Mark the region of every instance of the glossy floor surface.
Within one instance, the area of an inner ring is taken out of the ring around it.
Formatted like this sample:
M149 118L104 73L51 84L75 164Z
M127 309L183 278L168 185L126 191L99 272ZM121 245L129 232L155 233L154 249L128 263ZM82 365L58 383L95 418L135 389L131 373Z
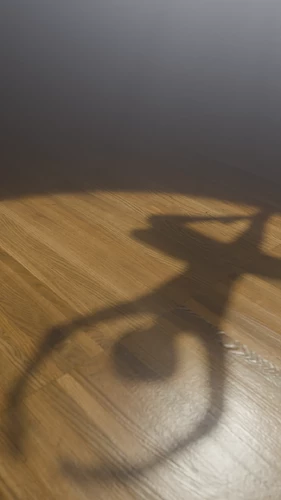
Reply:
M98 156L93 166L63 169L46 167L13 171L8 168L2 177L0 212L0 351L1 371L0 404L0 491L3 499L192 500L264 500L281 498L281 307L281 201L278 186L238 170L192 161L164 166L159 159L120 160L119 164Z

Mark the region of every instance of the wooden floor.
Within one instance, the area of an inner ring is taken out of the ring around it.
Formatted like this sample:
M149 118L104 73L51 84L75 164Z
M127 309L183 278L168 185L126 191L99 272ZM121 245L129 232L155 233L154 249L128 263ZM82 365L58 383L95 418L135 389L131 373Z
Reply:
M1 385L0 390L0 491L3 499L190 500L264 500L281 498L281 200L276 186L235 169L199 172L197 168L161 171L129 168L104 170L97 161L95 173L81 170L65 172L38 172L36 180L30 172L1 186L0 221L0 332Z

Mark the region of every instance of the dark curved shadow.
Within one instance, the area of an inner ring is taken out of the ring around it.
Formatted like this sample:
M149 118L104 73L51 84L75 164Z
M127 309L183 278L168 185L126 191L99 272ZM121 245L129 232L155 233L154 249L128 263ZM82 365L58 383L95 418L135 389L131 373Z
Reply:
M205 348L207 359L206 363L209 395L209 400L201 418L192 430L169 446L164 447L142 463L134 464L122 464L106 462L99 466L83 465L78 466L70 460L64 460L61 465L64 473L71 476L75 481L90 481L95 479L105 481L115 478L124 480L141 475L164 462L210 433L217 425L223 413L224 399L225 359L224 348L216 329L207 324L201 319L186 311L173 310L164 317L174 325L168 333L171 337L167 347L171 349L170 356L175 358L176 354L175 338L178 333L191 328L192 335L196 335ZM167 368L166 359L162 368L159 372L159 354L157 361L157 366L154 371L139 361L130 366L124 360L124 351L126 347L119 345L128 339L122 338L117 347L117 351L115 360L117 369L119 375L132 378L132 372L138 375L139 380L160 378L164 380L168 376L173 374L176 368L173 364ZM136 332L138 337L141 333L145 336L152 332ZM150 336L150 344L153 348L153 340ZM156 324L153 329L158 329ZM147 338L145 342L147 347ZM124 374L124 366L126 371ZM130 356L130 351L127 351Z
M241 216L217 217L154 216L150 218L148 228L140 231L135 231L133 236L144 244L157 248L167 254L187 262L188 266L186 271L148 294L134 301L120 304L85 317L79 317L71 323L55 327L48 332L39 349L36 357L31 361L24 374L10 391L9 404L10 437L16 449L20 450L25 437L24 416L22 404L30 377L39 369L43 360L50 355L55 348L81 328L96 327L100 322L112 320L122 316L150 312L156 316L155 325L149 329L127 332L124 336L113 348L112 357L116 369L120 376L140 379L165 379L173 373L176 367L175 339L178 333L188 329L192 320L194 331L204 345L208 355L208 372L210 391L210 402L205 414L201 421L189 435L138 467L133 465L124 466L104 464L99 468L84 466L78 467L70 462L63 463L63 470L79 480L98 477L105 479L113 475L124 478L141 473L169 457L209 433L217 424L223 411L225 366L224 349L217 333L226 310L228 299L235 281L246 272L281 279L281 260L262 254L260 246L270 211L265 210L248 217L248 226L237 239L229 243L221 243L201 234L189 227L188 223L198 221L217 221L227 224L246 218ZM158 347L162 345L162 353L155 366L138 357L132 356L134 345L142 344L146 353L150 350L149 345L154 334L159 335ZM213 306L214 327L208 326L204 320L183 312L184 317L179 318L179 307L188 308L195 302L203 306L206 299L209 310ZM171 326L164 340L159 333L159 326L164 310Z
M165 334L166 338L165 350L169 352L169 360L165 355L160 357L161 368L159 370L159 354L156 368L147 365L144 361L131 356L131 349L128 345L128 336L130 343L144 343L146 350L150 342L155 345L151 335L152 331L134 331L126 334L113 348L113 359L117 372L120 376L132 378L133 377L137 380L163 380L173 374L176 368L176 348L174 344L176 335L186 329L191 329L192 334L197 336L204 346L207 354L207 367L209 391L209 402L202 418L188 436L175 443L167 449L162 449L158 456L157 452L152 458L141 465L131 465L125 466L105 463L98 468L87 466L77 467L74 462L66 460L61 464L63 472L69 474L76 480L86 480L98 478L104 480L114 476L123 479L140 474L164 461L168 458L210 433L217 424L223 412L225 365L224 348L216 329L188 311L176 309L165 314L165 318L172 325L170 330ZM24 440L25 436L24 415L22 404L24 399L25 389L29 379L39 367L43 360L52 353L53 349L59 347L62 341L75 333L80 328L97 326L100 321L105 321L124 314L132 313L132 306L138 312L136 305L128 303L119 306L119 310L111 309L105 310L92 316L79 318L71 324L65 325L52 329L47 335L36 357L25 372L25 376L18 381L10 395L10 411L9 415L10 429L10 437L16 451L23 451ZM163 339L160 335L161 348L163 352ZM157 333L157 322L153 328ZM126 353L130 361L126 360ZM145 297L142 302L146 303Z

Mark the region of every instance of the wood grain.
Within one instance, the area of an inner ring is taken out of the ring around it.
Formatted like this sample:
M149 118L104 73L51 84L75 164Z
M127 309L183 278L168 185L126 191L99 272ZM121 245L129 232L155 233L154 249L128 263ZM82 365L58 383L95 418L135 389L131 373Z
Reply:
M179 190L159 179L159 189L146 189L144 181L139 188L130 180L132 188L117 189L112 170L97 183L98 189L76 192L66 183L65 189L42 192L42 183L20 197L9 195L0 202L0 360L2 371L0 393L0 490L2 499L152 499L173 500L199 499L260 500L281 498L281 446L280 442L281 374L281 203L274 194L276 187L240 171L221 177L220 191L207 168L205 181L209 188ZM196 187L198 169L186 173L186 181Z

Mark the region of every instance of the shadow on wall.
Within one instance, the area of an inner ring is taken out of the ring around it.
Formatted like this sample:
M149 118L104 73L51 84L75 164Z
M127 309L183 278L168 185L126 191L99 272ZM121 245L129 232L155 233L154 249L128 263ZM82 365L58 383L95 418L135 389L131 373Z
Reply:
M225 352L218 332L226 310L228 300L235 282L244 272L269 278L281 279L281 259L266 256L259 248L270 212L263 210L251 216L213 217L155 216L150 218L148 229L134 232L133 237L145 244L161 250L166 254L186 262L188 266L186 271L150 293L134 301L120 304L85 317L79 317L70 324L59 325L48 332L36 356L11 391L9 398L9 414L10 438L14 443L16 450L21 450L25 436L23 404L25 393L29 380L55 348L80 329L98 327L99 323L123 316L132 316L141 312L153 313L156 318L154 326L147 329L127 332L112 349L112 359L120 376L139 380L146 379L164 379L172 375L176 368L176 352L175 341L178 334L189 329L195 334L205 347L208 358L208 381L210 389L210 401L208 409L202 419L189 435L154 456L142 464L128 466L105 463L98 468L90 466L79 466L69 461L62 463L63 471L81 482L96 478L106 480L116 476L120 479L128 478L142 473L195 442L212 431L220 419L223 412L224 400ZM248 228L232 243L220 243L200 234L190 227L189 223L202 221L209 222L216 221L226 225L243 219L248 220ZM208 307L216 319L214 328L187 310L190 306L192 310L195 304ZM139 345L147 358L147 362L134 353ZM169 327L161 335L161 322L164 318ZM161 308L167 311L164 315L159 312ZM151 363L151 356L156 360Z

